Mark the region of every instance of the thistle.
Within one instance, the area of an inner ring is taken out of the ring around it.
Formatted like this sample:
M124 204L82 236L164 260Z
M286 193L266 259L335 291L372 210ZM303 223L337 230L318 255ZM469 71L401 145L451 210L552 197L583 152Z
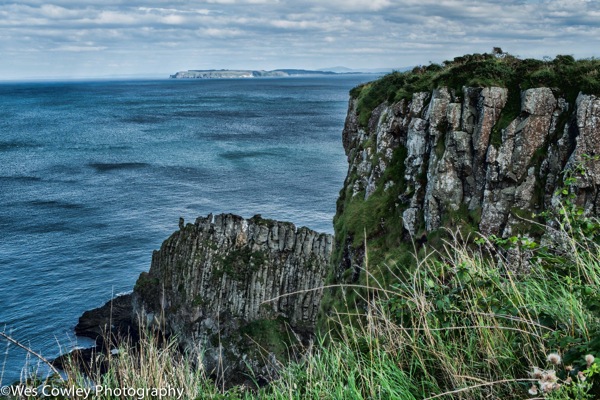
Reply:
M547 357L547 361L555 365L559 365L561 362L561 356L557 353L549 353Z
M591 354L589 354L585 356L585 360L588 368L594 363L595 359L595 357Z

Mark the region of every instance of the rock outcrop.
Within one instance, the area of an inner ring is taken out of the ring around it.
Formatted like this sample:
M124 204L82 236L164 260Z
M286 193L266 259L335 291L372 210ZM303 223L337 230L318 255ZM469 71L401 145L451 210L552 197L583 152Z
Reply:
M194 224L180 223L180 229L164 242L160 250L154 252L149 272L141 274L136 284L133 295L134 320L176 335L182 348L187 352L200 354L205 368L217 378L233 384L242 382L253 373L256 380L272 378L277 371L278 360L293 355L295 348L304 346L312 337L325 279L333 246L333 237L304 228L297 229L293 224L263 219L258 216L248 219L229 214L198 218Z
M102 342L109 333L117 337L126 337L131 335L135 335L137 331L132 329L133 325L132 320L132 294L126 294L115 297L102 306L91 310L85 311L79 319L78 323L75 327L75 331L76 335L90 338L96 340L99 346L102 346Z
M564 172L583 164L585 172L573 186L577 204L590 213L598 213L599 202L600 164L596 156L600 154L600 98L582 93L571 104L547 87L533 88L514 94L501 87L477 88L464 87L462 92L442 87L431 92L415 92L410 101L404 100L394 103L386 102L373 109L367 126L359 126L358 98L351 98L343 135L343 141L349 164L348 174L338 207L338 217L344 215L344 205L353 199L368 200L378 189L386 192L396 188L394 211L401 216L400 220L407 238L418 237L448 224L449 217L459 214L469 216L477 231L504 237L521 233L523 218L550 208L557 202L556 190L562 188ZM338 263L338 277L349 267L356 269L362 264L362 249L351 241L350 231L346 238L338 237L338 245L344 249ZM385 173L392 166L403 175Z

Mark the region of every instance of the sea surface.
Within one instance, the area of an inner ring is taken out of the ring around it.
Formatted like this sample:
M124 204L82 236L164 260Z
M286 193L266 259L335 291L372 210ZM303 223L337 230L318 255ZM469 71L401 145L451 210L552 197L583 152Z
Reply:
M331 233L335 203L348 167L340 140L350 88L375 78L370 75L311 78L271 78L243 80L184 80L12 83L0 83L0 329L50 359L75 346L91 346L90 340L74 338L72 331L83 311L100 306L116 294L130 291L141 271L148 271L152 253L178 226L179 216L190 222L209 213L233 212L248 218L256 214ZM36 368L37 360L28 357L26 352L0 339L0 386L18 380L24 368Z

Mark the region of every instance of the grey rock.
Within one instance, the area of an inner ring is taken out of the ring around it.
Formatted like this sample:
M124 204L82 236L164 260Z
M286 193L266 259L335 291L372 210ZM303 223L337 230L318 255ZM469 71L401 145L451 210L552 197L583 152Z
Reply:
M546 87L539 88L536 88L525 90L522 95L521 104L521 110L529 114L536 115L544 115L551 114L554 110L556 108L557 100L554 96L551 89Z
M497 125L508 101L508 89L498 87L480 88L464 87L460 97L447 88L440 88L429 93L415 93L411 100L378 107L380 119L374 130L358 128L356 116L348 115L344 132L344 143L354 143L345 147L349 163L349 173L344 186L358 193L367 190L369 195L382 185L386 189L404 184L404 191L396 201L402 225L410 236L422 235L422 226L428 231L439 229L448 215L462 209L476 217L476 229L484 233L502 236L517 234L523 222L521 215L529 215L557 206L558 200L555 194L566 171L584 163L586 174L578 177L575 190L577 203L590 213L600 213L600 159L600 98L581 94L572 105L548 88L532 88L519 93L521 109L503 129ZM382 180L383 173L390 165L390 154L399 147L405 147L404 175ZM353 262L338 266L338 272L351 265L360 265L360 251L347 244L342 258ZM364 151L375 136L378 140L372 151ZM349 113L356 112L355 106L350 106Z
M134 321L144 321L169 333L176 334L181 346L191 352L203 352L205 368L228 383L239 383L249 374L272 378L276 372L276 364L265 363L265 359L283 356L270 347L275 343L261 342L264 328L274 330L268 334L283 340L283 336L290 335L299 339L298 346L312 338L333 244L333 236L318 233L307 228L297 228L291 223L262 219L259 215L247 220L230 213L200 218L171 235L153 255L150 270L140 276L132 296ZM270 354L260 354L260 345Z

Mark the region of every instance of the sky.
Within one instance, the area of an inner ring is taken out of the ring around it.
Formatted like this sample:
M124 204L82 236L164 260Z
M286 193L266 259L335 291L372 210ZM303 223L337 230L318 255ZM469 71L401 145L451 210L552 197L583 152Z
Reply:
M52 78L137 77L166 77L178 71L192 69L262 69L293 68L314 69L342 66L358 69L375 68L397 69L447 60L468 53L491 52L493 47L501 47L505 52L522 57L553 57L558 54L570 54L577 58L600 57L600 0L229 0L20 0L16 2L0 0L0 80L19 80Z

